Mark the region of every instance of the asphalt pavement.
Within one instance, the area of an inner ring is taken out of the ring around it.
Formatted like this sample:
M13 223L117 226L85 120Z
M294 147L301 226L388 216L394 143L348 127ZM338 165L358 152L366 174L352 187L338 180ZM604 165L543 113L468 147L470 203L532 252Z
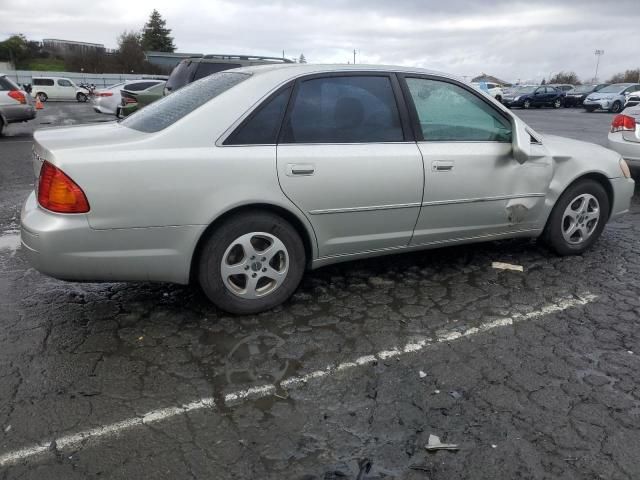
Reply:
M640 477L640 335L637 328L640 311L640 201L635 196L631 214L608 225L596 246L582 256L559 258L532 240L512 240L441 249L342 264L307 273L294 299L270 313L236 318L217 311L194 287L141 283L78 284L59 281L41 275L27 264L19 247L19 208L33 186L31 142L33 128L107 120L85 104L48 102L31 124L10 126L0 141L0 479L325 479L636 479ZM536 130L604 144L612 115L572 109L517 111ZM458 449L427 451L431 434ZM523 272L493 269L492 261L523 266Z

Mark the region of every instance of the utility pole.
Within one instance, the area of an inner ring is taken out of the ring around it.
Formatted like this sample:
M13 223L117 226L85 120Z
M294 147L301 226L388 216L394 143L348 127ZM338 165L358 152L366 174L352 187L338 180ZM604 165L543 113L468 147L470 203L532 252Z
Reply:
M354 47L353 54L353 63L355 66L356 62L356 50Z
M594 82L597 82L597 79L599 64L600 57L605 53L604 50L596 49L594 53L595 53L597 60L595 74L594 78Z

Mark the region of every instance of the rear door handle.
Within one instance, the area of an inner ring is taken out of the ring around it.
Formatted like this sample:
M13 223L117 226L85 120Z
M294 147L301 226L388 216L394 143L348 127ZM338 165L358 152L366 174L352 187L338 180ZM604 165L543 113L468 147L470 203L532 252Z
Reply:
M432 164L432 170L435 171L441 172L445 172L453 170L454 165L454 161L433 161Z
M315 166L312 164L287 164L286 174L289 176L306 176L313 175L315 171Z

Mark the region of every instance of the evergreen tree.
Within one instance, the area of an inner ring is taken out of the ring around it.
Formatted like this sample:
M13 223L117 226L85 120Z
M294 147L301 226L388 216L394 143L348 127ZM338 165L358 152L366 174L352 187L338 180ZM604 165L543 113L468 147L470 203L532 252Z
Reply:
M163 19L158 11L154 9L151 14L149 20L145 25L142 31L141 42L142 46L145 51L174 52L176 48L173 42L174 38L170 35L171 29L166 28L166 20Z
M301 53L299 59L298 58L298 63L302 64L306 64L307 62L306 58L303 53Z

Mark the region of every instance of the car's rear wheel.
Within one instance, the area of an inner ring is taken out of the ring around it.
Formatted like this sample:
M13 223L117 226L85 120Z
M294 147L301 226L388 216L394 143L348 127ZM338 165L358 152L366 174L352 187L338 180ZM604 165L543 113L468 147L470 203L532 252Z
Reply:
M617 113L621 111L622 109L622 103L618 101L615 101L612 105L609 110L612 113Z
M87 95L81 92L78 92L76 96L77 101L80 102L87 102L88 98Z
M47 94L43 92L40 92L36 94L36 96L41 102L45 102L49 99L48 98Z
M545 242L557 253L561 255L569 255L580 254L590 247L600 236L608 219L609 207L609 197L601 184L591 179L585 179L577 182L569 187L561 196L556 203L548 220L544 235Z
M561 107L562 105L562 101L559 97L558 99L554 100L553 104L553 108L557 109Z
M4 134L5 128L6 126L4 121L0 116L0 137Z
M531 107L531 104L530 100L525 100L523 103L523 108L528 109Z
M257 211L237 215L217 227L205 242L199 257L198 278L202 289L209 299L221 309L233 314L253 314L270 309L282 303L292 295L298 286L304 272L306 260L304 247L299 234L286 220L269 212Z

